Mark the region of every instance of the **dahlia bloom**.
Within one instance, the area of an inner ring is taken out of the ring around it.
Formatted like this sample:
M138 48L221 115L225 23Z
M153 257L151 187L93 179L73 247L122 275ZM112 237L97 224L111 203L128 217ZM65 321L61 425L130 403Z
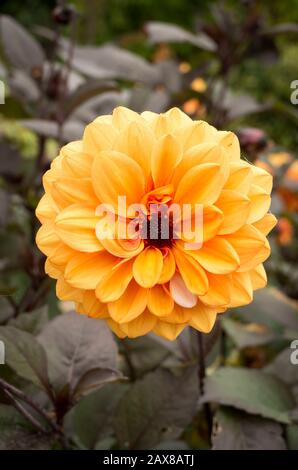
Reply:
M173 341L187 325L206 333L212 329L218 313L224 312L227 308L245 305L253 300L253 291L266 286L266 274L262 264L271 252L266 236L276 223L275 217L269 213L272 176L264 170L240 159L240 149L237 137L231 132L219 131L205 122L192 120L176 107L161 115L150 112L139 114L119 106L111 116L100 116L86 127L82 140L66 144L43 177L45 193L38 205L36 213L42 225L37 234L37 245L47 258L45 268L48 275L57 280L56 288L58 299L75 301L77 312L105 320L119 337L138 337L151 331ZM178 222L194 222L196 206L200 207L201 222L195 230L182 231ZM168 213L171 204L189 207L186 216L182 210L179 216ZM114 218L106 220L98 206L104 207L107 214L114 213ZM156 219L151 208L166 208ZM167 221L168 230L165 234L160 226L161 219ZM143 207L141 215L133 207L139 204ZM119 196L125 196L125 203L119 206Z

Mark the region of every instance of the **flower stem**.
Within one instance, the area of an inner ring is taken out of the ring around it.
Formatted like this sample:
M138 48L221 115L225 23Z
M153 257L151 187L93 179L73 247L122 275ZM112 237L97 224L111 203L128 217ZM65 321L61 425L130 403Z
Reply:
M205 359L204 342L203 334L197 330L198 357L198 371L199 393L201 398L204 394L204 390L206 373ZM203 407L205 415L209 439L210 441L211 439L213 420L212 415L210 407L208 403L204 403Z

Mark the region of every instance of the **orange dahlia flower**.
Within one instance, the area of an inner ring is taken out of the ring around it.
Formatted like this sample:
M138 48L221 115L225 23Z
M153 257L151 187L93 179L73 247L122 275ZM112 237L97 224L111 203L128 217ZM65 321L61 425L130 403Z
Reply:
M232 132L218 131L204 121L193 121L176 107L161 115L150 112L140 114L118 106L111 116L101 116L87 126L82 140L65 145L43 178L45 193L35 211L42 225L37 234L37 245L47 257L45 268L49 276L57 279L57 296L62 300L74 300L78 312L93 317L105 319L115 333L120 337L138 337L151 331L168 339L175 339L187 325L206 333L212 329L218 314L229 308L248 304L252 301L253 291L266 286L266 276L262 262L271 254L266 236L276 223L275 217L268 213L273 176L241 159L238 138ZM187 237L178 227L177 222L194 221L197 204L201 209L202 220L196 231L190 230ZM174 215L167 210L171 205L191 207L186 215ZM114 219L108 219L98 212L98 206L104 207L107 215L114 212ZM142 204L142 214L127 210L137 204ZM168 232L164 233L160 224L163 219L167 221ZM151 207L166 209L155 217ZM119 205L119 196L125 196L125 204Z

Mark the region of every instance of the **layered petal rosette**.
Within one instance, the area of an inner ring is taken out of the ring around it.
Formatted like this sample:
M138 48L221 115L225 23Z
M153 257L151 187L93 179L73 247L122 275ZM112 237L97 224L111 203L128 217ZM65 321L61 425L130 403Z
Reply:
M66 144L43 177L45 193L38 205L36 213L42 225L37 234L37 245L47 258L45 268L48 275L57 280L56 288L58 299L75 301L78 313L105 320L119 337L138 337L151 331L168 339L175 339L187 325L206 333L212 329L218 313L224 312L227 308L245 305L253 300L253 291L266 286L266 274L262 263L269 257L270 249L266 236L276 223L275 217L269 212L272 178L269 173L241 159L238 138L231 132L219 131L205 122L192 120L176 107L161 115L150 112L140 114L118 106L111 116L101 116L86 127L82 140Z

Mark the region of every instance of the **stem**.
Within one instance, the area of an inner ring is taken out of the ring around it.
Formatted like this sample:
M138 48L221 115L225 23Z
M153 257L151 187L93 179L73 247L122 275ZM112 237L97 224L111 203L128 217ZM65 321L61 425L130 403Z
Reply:
M198 355L198 370L199 392L202 397L204 393L204 385L206 374L205 358L204 347L204 341L203 334L199 331L197 331ZM204 403L203 407L206 419L209 439L211 439L213 420L211 411L210 407L208 403Z
M220 326L220 362L222 366L225 365L226 358L227 352L226 338L227 339L225 330L223 328L221 323Z
M21 413L23 417L29 421L39 432L46 433L46 431L34 417L19 403L7 389L3 389L4 393L12 403L15 408Z
M22 404L21 406L15 399L14 396L18 398L22 401L26 403L34 410L49 424L53 431L60 434L61 432L60 428L53 422L42 408L41 408L23 392L14 386L8 383L4 380L0 378L0 387L4 392L11 400L17 409L23 414L24 413L20 410L20 406L23 410ZM42 432L46 433L48 431L44 430L40 425ZM32 416L24 409L27 414L26 416L29 420L28 415ZM18 406L17 408L16 403Z
M134 367L129 354L129 348L128 348L126 343L124 339L122 343L123 347L123 351L124 355L127 365L129 372L130 377L132 381L135 381L136 379L136 375Z

